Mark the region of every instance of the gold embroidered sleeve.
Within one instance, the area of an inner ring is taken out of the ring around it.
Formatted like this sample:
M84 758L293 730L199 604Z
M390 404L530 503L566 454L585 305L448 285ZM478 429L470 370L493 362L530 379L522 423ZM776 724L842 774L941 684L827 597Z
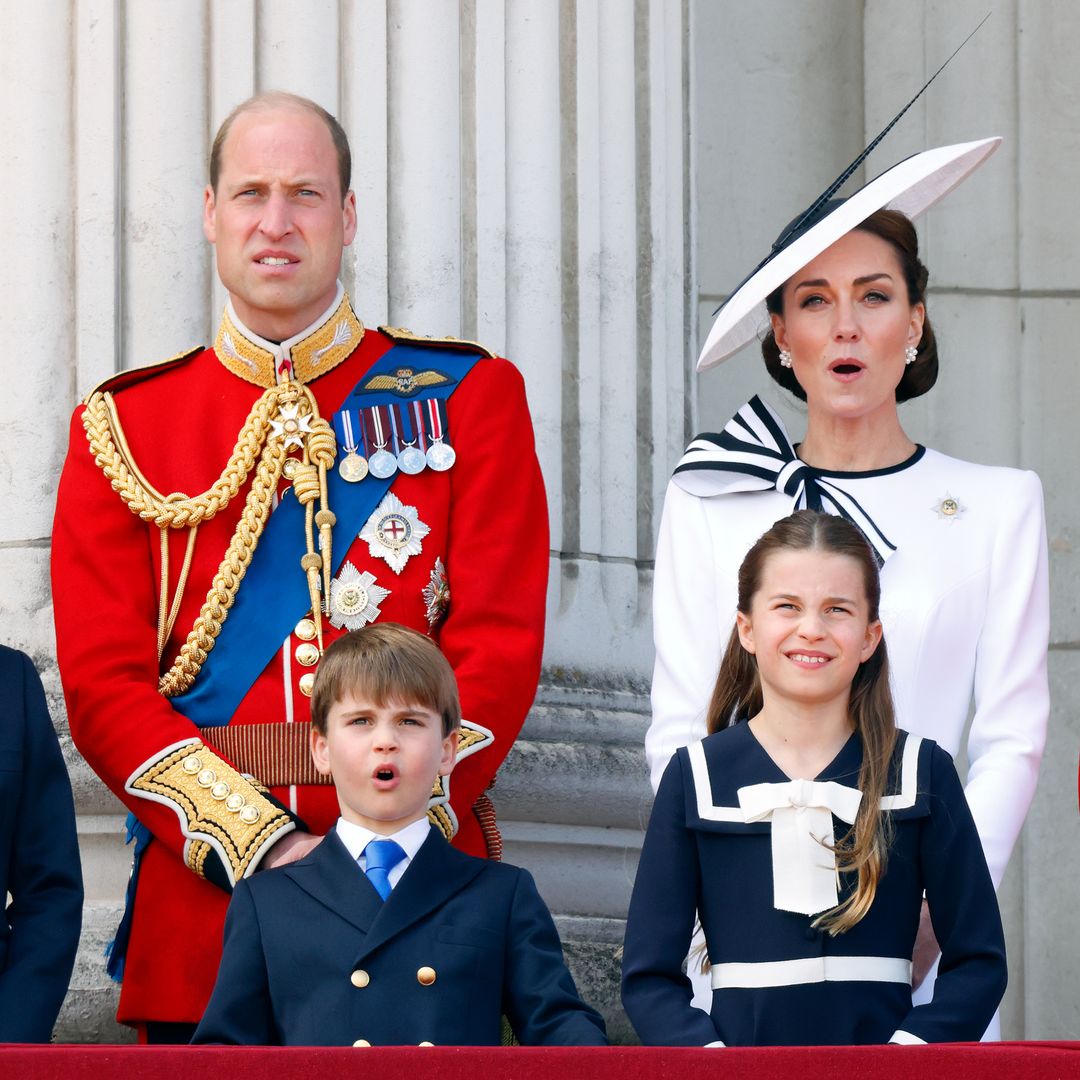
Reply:
M200 740L192 740L166 749L161 755L139 767L125 786L131 794L170 806L179 818L185 839L185 860L190 869L213 883L230 890L240 879L251 874L272 844L297 826L295 820L276 802Z

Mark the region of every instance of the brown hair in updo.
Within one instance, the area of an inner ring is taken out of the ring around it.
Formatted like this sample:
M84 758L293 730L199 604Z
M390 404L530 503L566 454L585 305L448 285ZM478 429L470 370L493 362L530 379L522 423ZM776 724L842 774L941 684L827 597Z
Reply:
M918 240L914 226L904 214L890 210L878 210L854 228L877 236L889 243L897 253L907 288L909 304L924 303L929 271L918 257ZM907 366L895 392L897 403L915 398L927 392L936 382L939 365L936 338L928 315L924 321L921 340L918 345L916 361ZM806 394L791 369L780 365L779 350L771 328L760 344L767 371L774 380L801 400L806 401ZM767 296L766 307L770 314L783 314L783 285Z

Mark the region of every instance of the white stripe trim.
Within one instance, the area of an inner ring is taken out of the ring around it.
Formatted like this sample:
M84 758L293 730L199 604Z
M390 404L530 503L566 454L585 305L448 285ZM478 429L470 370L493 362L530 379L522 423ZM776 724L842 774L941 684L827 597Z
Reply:
M881 810L886 811L908 809L914 805L917 797L918 763L920 749L923 739L908 733L901 762L901 790L899 794L890 796L883 796L881 800Z
M701 820L723 822L744 823L745 819L741 807L717 806L712 801L712 790L702 741L697 741L687 747L695 793L697 811ZM908 733L901 761L901 789L899 794L881 797L880 808L884 811L903 810L914 806L918 792L918 761L922 738Z
M711 968L711 989L751 989L800 985L828 982L882 982L911 984L911 962L902 958L865 956L836 956L832 955L782 961L751 963L727 963L715 965Z
M910 1033L903 1030L897 1030L889 1040L890 1044L907 1045L926 1045L926 1041Z
M744 823L744 815L740 806L730 807L722 807L714 805L711 800L711 785L702 742L698 741L687 746L695 792L698 815L703 820Z

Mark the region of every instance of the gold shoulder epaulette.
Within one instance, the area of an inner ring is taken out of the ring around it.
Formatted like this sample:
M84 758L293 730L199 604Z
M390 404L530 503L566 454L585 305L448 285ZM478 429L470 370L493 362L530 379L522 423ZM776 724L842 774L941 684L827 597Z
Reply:
M87 393L83 399L83 404L87 404L93 395L100 392L114 392L153 376L161 371L171 369L204 350L206 346L200 345L163 360L139 367L118 372L103 379Z
M492 358L496 355L478 342L462 339L452 336L435 337L417 334L407 328L379 325L378 330L396 341L404 341L421 346L429 345L460 349L471 351L477 351L486 357Z

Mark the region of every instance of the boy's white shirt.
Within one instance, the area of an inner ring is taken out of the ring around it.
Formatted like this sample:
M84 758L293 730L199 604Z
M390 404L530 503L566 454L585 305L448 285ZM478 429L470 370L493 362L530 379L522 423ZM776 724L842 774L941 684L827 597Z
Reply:
M339 817L335 827L339 837L351 856L366 873L366 857L362 854L369 842L374 839L394 840L405 851L405 857L388 874L389 885L394 888L428 836L431 826L426 814L395 833L387 835L378 833Z

